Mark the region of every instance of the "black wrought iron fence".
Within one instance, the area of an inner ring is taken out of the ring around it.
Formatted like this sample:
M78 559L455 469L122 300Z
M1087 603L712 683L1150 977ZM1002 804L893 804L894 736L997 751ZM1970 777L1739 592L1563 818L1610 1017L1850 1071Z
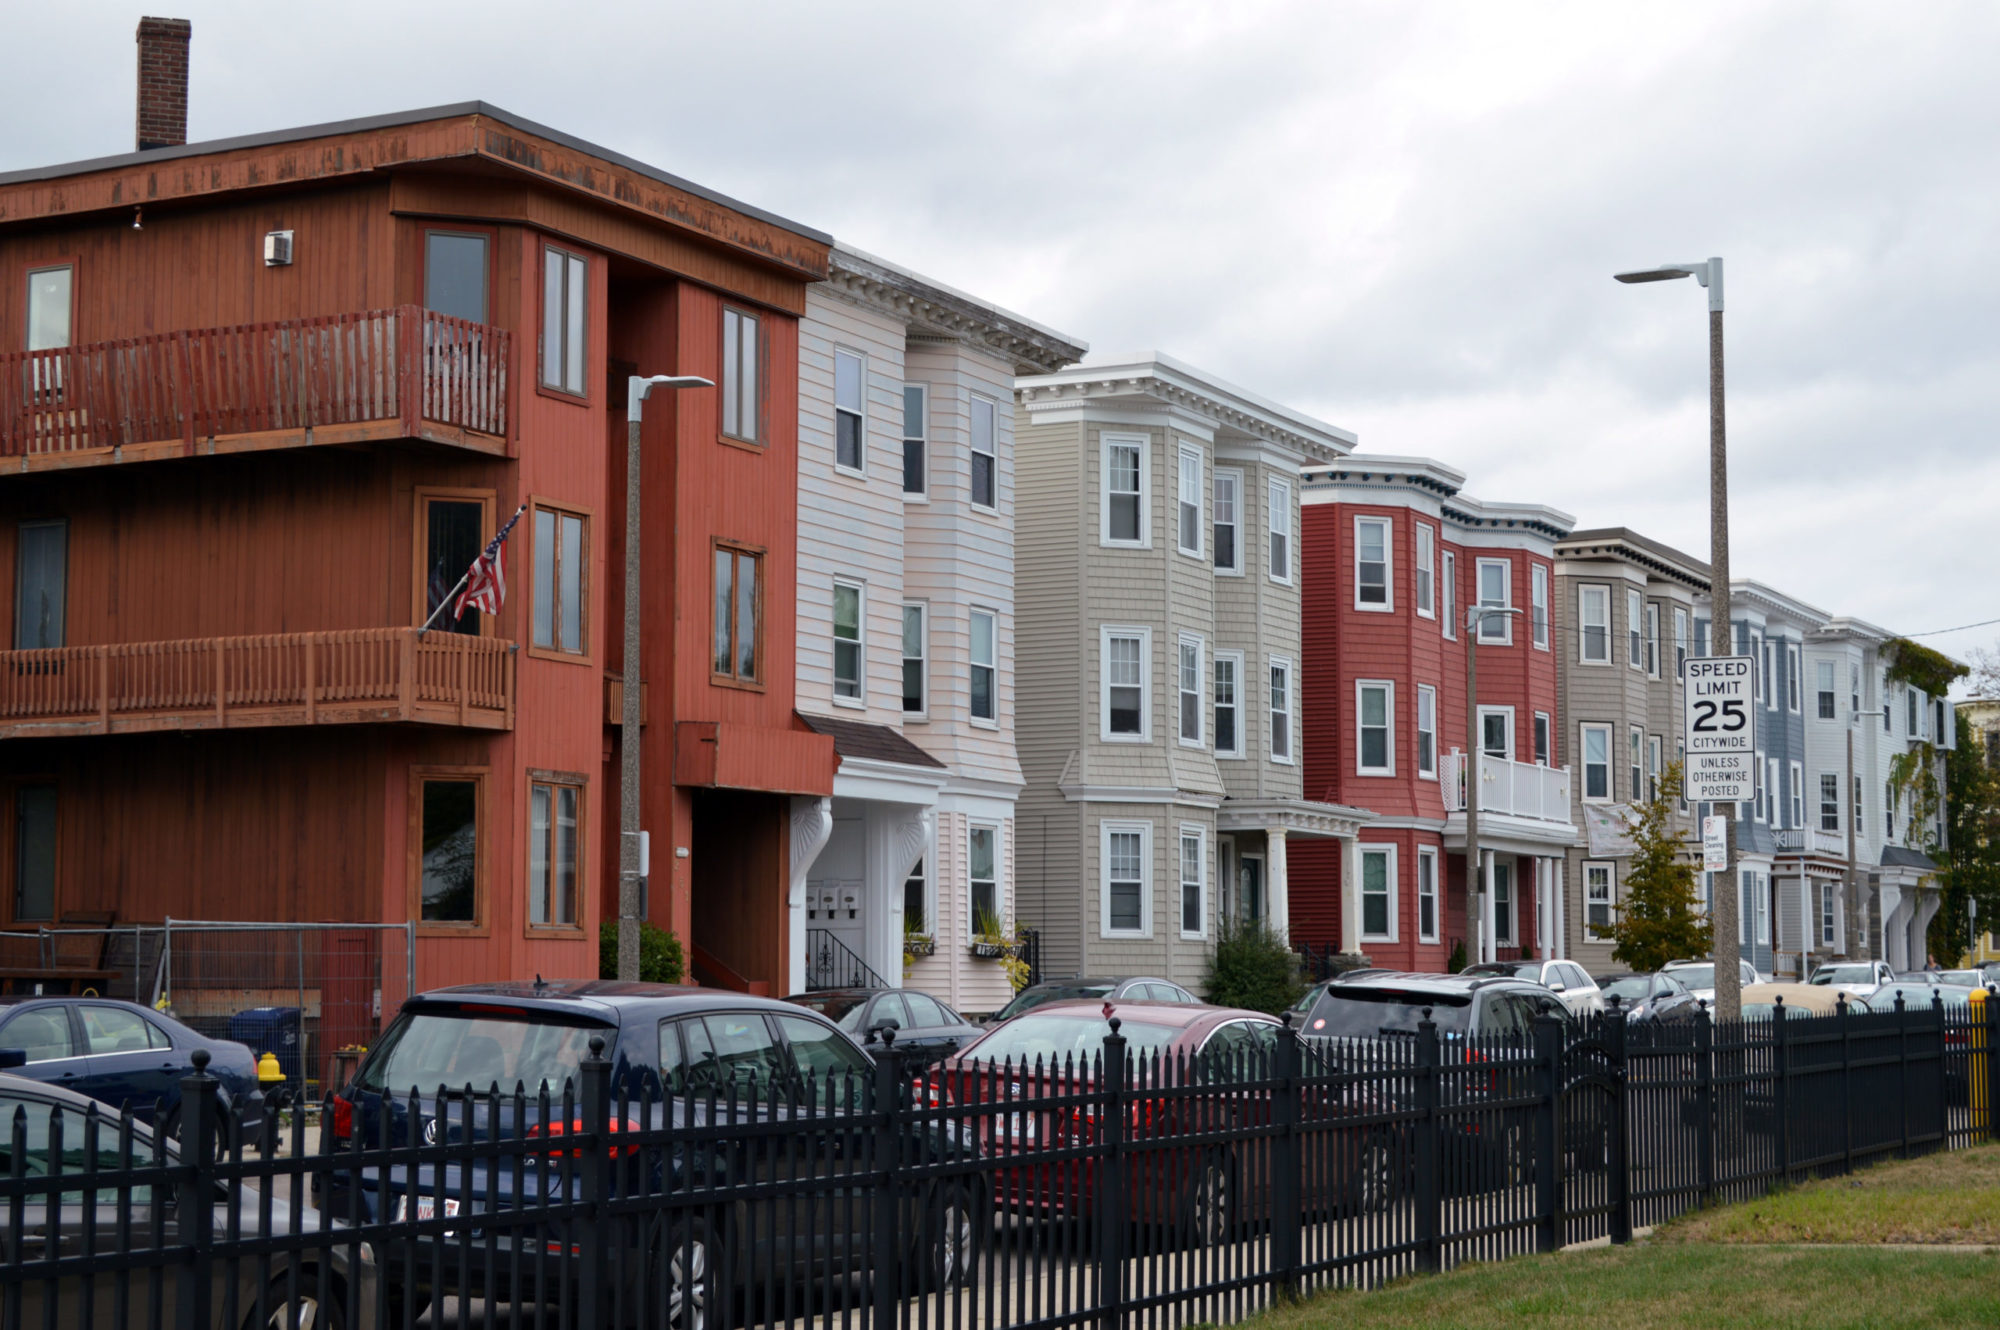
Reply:
M1733 1197L1884 1156L1952 1148L2000 1135L2000 1002L1722 1025L1542 1021L1510 1036L1446 1037L1427 1018L1413 1032L1326 1041L1254 1021L1225 1026L1200 1050L1167 1049L1161 1026L1112 1018L1068 1046L1027 1047L1028 1059L908 1070L891 1054L862 1069L795 1050L790 1063L737 1067L728 1053L652 1067L604 1061L598 1038L558 1091L468 1086L329 1099L316 1135L299 1109L254 1142L218 1116L214 1081L187 1080L185 1154L122 1113L86 1109L17 1077L1 1077L0 1313L8 1324L408 1324L429 1308L431 1325L821 1326L849 1330L991 1326L1139 1328L1231 1322L1292 1294L1630 1233L1714 1197Z

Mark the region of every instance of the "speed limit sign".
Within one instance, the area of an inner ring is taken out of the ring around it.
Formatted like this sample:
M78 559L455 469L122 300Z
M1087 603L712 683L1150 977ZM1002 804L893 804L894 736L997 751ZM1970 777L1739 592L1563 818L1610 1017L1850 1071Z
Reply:
M1686 744L1685 798L1692 801L1717 803L1753 801L1755 797L1756 745L1753 712L1754 659L1748 656L1691 658L1685 664L1684 729Z

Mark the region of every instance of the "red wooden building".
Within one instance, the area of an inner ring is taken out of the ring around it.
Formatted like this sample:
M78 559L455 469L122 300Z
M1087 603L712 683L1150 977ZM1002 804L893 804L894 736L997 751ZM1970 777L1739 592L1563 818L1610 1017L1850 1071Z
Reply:
M826 275L829 237L478 102L203 144L179 144L171 108L140 123L168 147L0 176L0 554L9 650L0 653L1 927L25 928L82 911L145 919L419 921L417 984L595 972L598 920L615 912L626 375L701 374L719 386L653 396L645 420L643 825L653 836L650 917L687 939L703 981L743 986L784 981L789 800L832 792L834 747L793 715L797 327L807 284ZM420 626L500 524L525 505L507 548L509 595L501 612Z
M1577 840L1557 730L1558 670L1553 647L1553 541L1568 532L1573 519L1545 506L1484 503L1461 493L1463 474L1431 460L1357 455L1333 469L1307 471L1302 500L1304 761L1308 798L1368 808L1378 815L1359 835L1350 909L1340 900L1342 842L1302 842L1292 857L1291 932L1294 941L1362 952L1375 964L1439 972L1460 942L1469 960L1550 954L1564 848ZM1480 841L1494 917L1485 932L1469 928L1466 872L1467 628L1469 609L1483 609L1477 642Z

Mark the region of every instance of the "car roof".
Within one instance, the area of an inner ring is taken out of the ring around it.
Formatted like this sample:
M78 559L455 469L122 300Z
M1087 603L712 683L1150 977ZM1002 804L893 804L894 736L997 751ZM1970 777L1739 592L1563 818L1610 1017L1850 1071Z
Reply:
M1120 999L1111 1003L1112 1015L1146 1024L1174 1026L1184 1028L1208 1019L1229 1019L1250 1018L1275 1023L1275 1019L1266 1013L1249 1010L1194 1004ZM1019 1020L1050 1015L1094 1016L1103 1020L1105 1001L1095 998L1043 1004L1015 1019Z
M621 1012L665 1016L721 1010L760 1010L795 1015L803 1008L781 1000L721 989L612 980L539 980L533 983L516 981L462 985L423 992L405 1003L405 1008L433 1005L472 1005L502 1003L523 1009L575 1014L582 1012L615 1024Z
M1386 972L1339 984L1337 988L1341 990L1392 988L1416 992L1459 994L1490 987L1513 985L1531 989L1540 987L1508 976L1486 975L1444 974L1421 972ZM1323 996L1335 996L1335 988L1329 987Z

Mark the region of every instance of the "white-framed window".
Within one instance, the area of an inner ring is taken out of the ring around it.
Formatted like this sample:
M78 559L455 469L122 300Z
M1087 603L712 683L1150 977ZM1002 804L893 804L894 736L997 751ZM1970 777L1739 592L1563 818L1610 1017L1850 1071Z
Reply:
M1820 829L1829 832L1840 832L1839 775L1832 772L1821 772L1820 777L1820 806L1819 811Z
M991 610L974 607L970 612L969 714L973 724L992 725L997 723L997 615Z
M1359 680L1357 684L1357 775L1394 776L1394 682L1385 680Z
M1780 761L1774 758L1766 758L1764 764L1763 780L1765 808L1770 824L1775 828L1783 828L1783 810L1780 783Z
M1430 685L1418 685L1416 707L1417 770L1420 778L1436 779L1438 775L1436 756L1437 752L1436 734L1437 722L1437 689Z
M1479 710L1479 718L1481 751L1487 756L1510 761L1514 759L1514 709L1510 706L1481 706Z
M906 497L922 498L928 494L928 408L929 388L926 384L906 383L903 388L903 492Z
M905 880L903 891L903 927L906 932L934 938L937 919L933 877L926 868L931 859L930 848L927 840L924 856L919 859Z
M1152 851L1153 824L1149 822L1104 821L1101 825L1101 935L1107 937L1147 937L1151 935Z
M1238 575L1242 574L1241 514L1243 474L1240 470L1217 468L1213 472L1213 520L1214 564L1217 574Z
M1456 611L1458 592L1456 578L1456 552L1446 548L1442 553L1440 575L1440 622L1443 636L1448 639L1455 639L1457 634Z
M1602 861L1587 861L1583 864L1585 879L1586 925L1594 929L1609 929L1615 921L1616 896L1615 863Z
M1664 739L1657 735L1649 735L1647 742L1647 779L1646 798L1649 802L1659 797L1659 787L1663 764Z
M1660 627L1659 604L1649 601L1645 607L1645 670L1650 678L1660 678Z
M997 511L997 420L996 405L992 399L973 395L970 402L970 422L968 452L970 471L970 502L973 507L989 511Z
M1355 520L1355 604L1358 611L1392 611L1391 554L1392 524L1387 517L1356 516Z
M1837 934L1837 898L1838 884L1830 880L1820 882L1819 918L1820 943L1822 947L1831 947L1835 945Z
M1417 897L1419 942L1436 943L1439 939L1439 908L1438 893L1439 871L1439 851L1434 847L1419 847L1417 851Z
M1753 910L1755 921L1755 942L1759 945L1766 945L1770 942L1768 874L1754 873L1748 875L1753 896Z
M1147 524L1150 446L1146 436L1105 434L1102 438L1101 476L1102 500L1100 545L1133 548L1150 548L1150 534Z
M1643 595L1639 590L1627 588L1627 608L1628 666L1636 670L1643 669Z
M1203 742L1203 700L1202 693L1204 642L1199 636L1184 634L1179 636L1177 678L1179 742L1185 746L1200 747Z
M1816 660L1817 706L1817 717L1822 720L1837 720L1836 662L1829 660Z
M1239 758L1243 755L1242 718L1243 714L1242 683L1243 653L1217 651L1214 662L1214 749L1217 757Z
M1852 779L1851 804L1851 813L1856 838L1865 837L1867 833L1863 813L1862 791L1863 787L1862 778L1857 772Z
M1779 702L1779 692L1776 671L1776 644L1774 640L1764 639L1759 642L1760 649L1758 653L1760 663L1758 680L1759 696L1769 709L1777 709Z
M1794 761L1789 764L1789 776L1788 793L1790 814L1789 826L1793 828L1805 828L1803 767L1801 762Z
M1609 802L1613 800L1610 750L1612 739L1611 725L1586 723L1579 726L1580 748L1583 760L1584 782L1583 798L1585 802Z
M1893 711L1889 704L1890 693L1886 669L1878 670L1877 691L1878 709L1881 713L1882 728L1884 733L1890 733L1893 729Z
M1858 662L1852 662L1850 666L1850 708L1853 713L1861 710L1861 670ZM1908 737L1915 738L1915 730L1914 711L1912 711ZM1887 695L1885 691L1882 706L1883 711L1888 711Z
M1578 586L1579 662L1585 664L1611 664L1609 611L1610 595L1608 586L1586 584Z
M924 716L927 711L927 606L919 601L902 605L902 706L906 716Z
M1149 742L1151 734L1150 697L1150 627L1123 628L1106 625L1101 630L1101 691L1101 737L1107 741Z
M864 614L864 589L860 584L836 580L833 585L833 662L834 700L836 704L861 705L865 703Z
M1885 811L1884 834L1885 840L1893 841L1895 837L1895 823L1898 806L1896 786L1893 781L1885 782Z
M1181 444L1178 453L1177 494L1177 538L1179 553L1199 559L1203 556L1202 538L1203 516L1203 455L1198 447Z
M1396 940L1397 920L1397 903L1396 846L1360 843L1361 933L1364 941L1392 942Z
M1532 643L1535 648L1545 650L1550 649L1550 588L1548 567L1539 563L1531 565L1531 595Z
M761 441L761 407L759 321L756 316L726 307L723 313L723 366L719 390L723 406L722 433L747 442Z
M1794 714L1801 714L1802 708L1801 653L1798 644L1786 643L1786 690L1788 710Z
M1181 824L1179 837L1180 891L1180 933L1183 938L1196 939L1204 937L1206 932L1206 865L1207 861L1205 828L1197 824Z
M1289 584L1292 580L1292 488L1288 480L1270 478L1267 491L1267 529L1269 533L1269 577L1274 582Z
M836 469L856 475L865 474L866 448L866 360L861 354L837 347L834 352Z
M1685 666L1690 647L1688 611L1683 607L1677 606L1673 609L1673 623L1675 642L1675 670L1677 679L1684 678Z
M1919 700L1917 690L1905 684L1903 694L1906 705L1906 737L1912 740L1919 739ZM1858 698L1854 710L1859 711Z
M1511 607L1511 561L1504 559L1481 558L1477 562L1478 607L1482 610L1503 610ZM1483 643L1511 645L1513 616L1505 613L1482 614L1479 622L1478 640Z
M1000 827L990 824L972 823L968 829L968 922L974 931L1005 927L999 899Z
M1292 704L1292 662L1286 658L1270 657L1269 664L1270 757L1273 762L1290 765L1293 761Z
M1424 617L1434 617L1436 612L1435 597L1435 554L1436 530L1428 524L1418 522L1415 527L1416 537L1415 592L1417 614Z
M1641 727L1631 726L1628 730L1628 759L1629 773L1628 800L1635 803L1643 800L1643 758L1644 732Z
M1500 862L1495 865L1493 881L1494 942L1499 945L1512 945L1516 942L1513 863Z
M1552 766L1552 722L1549 713L1535 712L1533 716L1533 741L1534 745L1533 758L1535 763L1545 766Z

